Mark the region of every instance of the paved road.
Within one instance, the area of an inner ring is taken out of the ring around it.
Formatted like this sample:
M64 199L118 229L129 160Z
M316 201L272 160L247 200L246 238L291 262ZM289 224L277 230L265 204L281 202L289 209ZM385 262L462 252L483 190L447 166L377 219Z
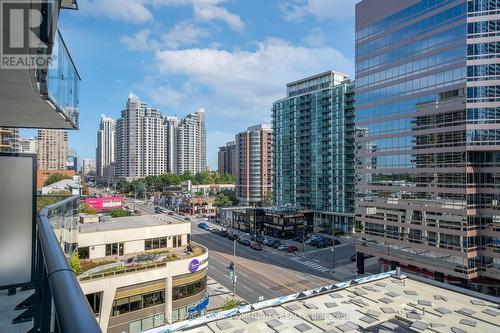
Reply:
M235 264L237 279L236 294L251 303L257 302L262 297L268 299L333 283L328 272L322 272L289 259L285 254L273 253L268 249L256 251L237 243L237 254ZM224 238L193 226L191 239L209 248L209 275L226 287L232 290L232 282L229 277L228 264L233 261L233 242Z
M154 210L154 206L150 206L145 204L141 200L132 198L125 198L124 200L126 205L130 208L135 210L139 210L141 213L141 215L146 215L155 214Z

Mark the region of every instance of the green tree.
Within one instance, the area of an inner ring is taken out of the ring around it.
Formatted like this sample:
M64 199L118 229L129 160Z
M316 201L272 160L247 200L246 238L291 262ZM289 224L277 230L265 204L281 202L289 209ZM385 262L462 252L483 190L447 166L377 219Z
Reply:
M124 209L113 209L109 211L108 210L107 214L112 216L114 218L130 216L131 215L129 211Z
M66 179L73 179L71 178L73 177L62 174L56 173L52 173L54 174L50 174L46 180L43 185L46 186L60 181Z
M70 259L70 261L69 263L71 268L76 275L78 275L81 269L81 263L78 255L78 251L75 251Z
M241 302L234 298L230 298L232 299L227 299L222 305L222 310L229 310L238 307L240 303Z
M94 215L97 214L97 210L90 206L84 203L83 202L80 206L80 212L84 214Z

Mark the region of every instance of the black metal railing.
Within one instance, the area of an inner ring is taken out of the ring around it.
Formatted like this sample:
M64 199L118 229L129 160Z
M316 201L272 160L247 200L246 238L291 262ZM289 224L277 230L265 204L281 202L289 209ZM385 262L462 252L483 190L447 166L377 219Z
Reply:
M36 332L91 333L102 332L85 296L82 291L74 273L69 265L67 257L62 249L60 241L56 238L51 221L55 218L74 219L79 210L73 208L78 206L79 196L72 196L42 209L36 220L35 281L35 304L34 329Z

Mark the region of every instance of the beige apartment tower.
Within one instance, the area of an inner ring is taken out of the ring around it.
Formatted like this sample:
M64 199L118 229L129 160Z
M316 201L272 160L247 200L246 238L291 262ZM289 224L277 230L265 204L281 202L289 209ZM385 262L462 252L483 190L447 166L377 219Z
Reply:
M40 129L38 132L38 169L43 170L65 170L68 152L68 135L67 131L61 130L54 130Z
M236 135L235 139L236 143L236 167L235 174L236 194L240 202L247 204L258 204L266 201L272 188L272 130L270 125L258 125L248 128L247 130Z

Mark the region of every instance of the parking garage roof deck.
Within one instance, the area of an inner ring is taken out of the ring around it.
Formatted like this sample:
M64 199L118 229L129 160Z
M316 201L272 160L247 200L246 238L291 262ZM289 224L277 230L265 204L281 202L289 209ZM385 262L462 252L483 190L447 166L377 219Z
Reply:
M350 332L388 332L411 333L420 332L477 333L500 332L500 299L481 294L446 284L416 276L396 276L394 271L361 278L257 303L154 329L146 332L151 333L182 332L197 333L262 332L304 332L308 333L321 332L335 333Z
M145 215L124 217L114 218L110 221L106 222L84 223L78 223L80 233L87 233L108 231L138 228L150 227L186 223L190 223L190 222L178 217L164 214L157 214L153 215Z

